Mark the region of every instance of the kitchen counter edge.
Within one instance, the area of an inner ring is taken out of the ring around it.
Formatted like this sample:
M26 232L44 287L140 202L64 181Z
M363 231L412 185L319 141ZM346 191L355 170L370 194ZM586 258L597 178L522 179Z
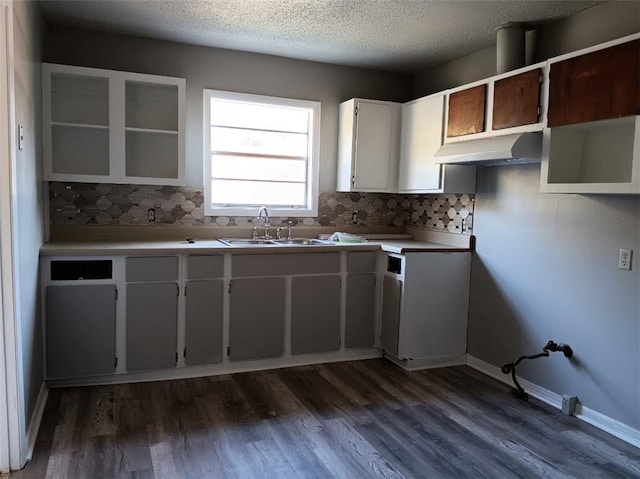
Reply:
M45 243L40 250L40 256L97 256L120 255L146 255L150 256L165 255L194 254L266 254L293 253L318 253L342 251L363 251L380 250L391 253L402 254L412 252L460 252L471 251L471 248L438 243L410 240L385 240L369 241L365 243L336 243L329 245L307 245L285 246L281 245L265 246L227 246L215 240L201 240L194 243L182 241L98 242L82 242L56 241Z

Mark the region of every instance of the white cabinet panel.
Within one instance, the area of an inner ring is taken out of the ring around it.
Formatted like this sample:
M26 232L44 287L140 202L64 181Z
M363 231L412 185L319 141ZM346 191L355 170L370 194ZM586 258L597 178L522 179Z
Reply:
M397 179L397 166L399 147L400 105L396 103L371 100L352 99L340 105L340 114L337 191L395 192Z
M445 93L441 93L404 104L402 108L401 138L398 180L398 193L475 193L475 167L471 166L451 165L442 165L434 162L434 156L443 143Z
M44 180L146 184L184 185L185 79L44 63L43 68L43 116Z

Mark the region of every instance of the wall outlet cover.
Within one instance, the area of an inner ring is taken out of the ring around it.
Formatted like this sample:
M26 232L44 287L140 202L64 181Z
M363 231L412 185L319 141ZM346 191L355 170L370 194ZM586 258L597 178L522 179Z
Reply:
M620 248L619 253L619 261L618 268L625 270L631 270L632 254L633 250Z

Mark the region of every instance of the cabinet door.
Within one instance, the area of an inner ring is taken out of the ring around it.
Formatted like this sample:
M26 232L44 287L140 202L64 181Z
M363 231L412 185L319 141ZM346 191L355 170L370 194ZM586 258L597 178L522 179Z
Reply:
M447 134L448 138L483 132L485 129L485 117L486 85L480 85L475 87L453 93L449 95Z
M548 126L551 127L609 119L640 114L640 39L597 51L551 64L549 84Z
M283 354L284 338L285 292L285 282L283 277L273 277L271 278L256 278L236 279L232 280L230 294L230 323L229 356L231 360L257 359L281 356Z
M536 69L496 81L494 85L493 120L492 128L495 130L537 123L539 120L540 92L542 69Z
M100 70L66 67L45 64L43 68L43 112L44 176L46 180L95 181L103 181L112 173L110 162L110 78Z
M356 142L354 154L353 189L357 190L362 189L369 190L386 191L393 187L390 185L389 168L392 159L393 137L393 105L384 103L373 103L358 101L356 105L356 131L355 136Z
M165 84L157 82L149 82L133 79L125 81L125 173L127 177L159 178L178 179L180 175L180 164L181 158L179 136L179 103L179 84Z
M291 349L293 354L315 353L335 350L340 347L340 277L336 276L298 277L292 279L292 314Z
M345 345L348 348L357 348L372 347L374 340L375 316L376 278L375 274L349 274L347 279L346 322Z
M386 275L383 280L382 314L381 337L381 345L382 349L397 356L398 354L399 328L400 326L401 301L402 297L402 281Z
M126 315L126 337L127 371L133 371L166 368L172 368L176 366L177 346L176 342L177 328L177 301L178 287L176 283L142 283L127 285Z
M115 285L75 285L73 286L47 286L46 291L46 334L47 356L47 378L74 377L113 373L115 369L115 343L116 291Z
M398 192L404 192L438 190L441 186L441 176L442 165L434 163L434 155L442 145L443 135L444 95L439 95L411 103L403 106L402 117L401 146L398 185Z
M214 363L222 361L222 338L223 296L224 281L220 280L209 280L207 281L188 281L186 288L186 335L185 342L186 352L185 359L187 365Z

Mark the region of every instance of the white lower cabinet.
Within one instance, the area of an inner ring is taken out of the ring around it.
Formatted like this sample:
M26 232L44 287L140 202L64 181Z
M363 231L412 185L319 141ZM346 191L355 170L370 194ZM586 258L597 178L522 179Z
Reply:
M316 353L339 350L340 344L340 323L341 281L339 275L330 275L326 276L309 276L292 278L291 299L291 354L299 354Z
M47 325L46 332L47 378L61 378L78 377L113 373L116 367L115 338L116 306L116 286L112 284L102 284L98 285L70 285L46 287L46 303Z
M127 285L126 316L126 371L139 371L170 368L175 367L177 360L177 324L178 302L178 283L138 283Z
M180 293L178 256L166 257L127 257L125 261L127 288L126 286L126 371L139 371L171 368L176 366L178 358L177 343L178 299Z
M230 297L230 311L229 324L230 330L228 355L230 360L242 360L272 358L282 356L284 350L285 308L285 281L283 277L270 277L266 278L243 278L231 280Z
M376 277L378 265L378 252L368 251L364 252L347 252L346 302L345 309L345 335L344 342L346 348L371 348L374 344L376 325L376 282Z
M185 302L185 337L183 353L186 365L190 366L194 365L218 363L223 360L223 344L224 296L225 292L224 283L224 255L190 255L185 257L186 269L186 280L184 292Z
M399 360L412 362L419 367L418 360L454 360L463 358L466 352L466 340L471 253L467 252L446 253L440 252L419 252L400 255L394 254L386 254L386 270L383 282L382 302L381 347L385 352Z
M136 378L161 379L201 373L212 374L244 370L262 360L266 368L313 362L379 357L378 338L383 351L392 358L406 361L464 355L466 347L466 325L470 253L409 253L402 255L369 250L308 253L204 254L181 254L161 256L66 257L43 257L41 265L45 316L46 373L49 384L59 385L106 381L109 375L116 374Z

